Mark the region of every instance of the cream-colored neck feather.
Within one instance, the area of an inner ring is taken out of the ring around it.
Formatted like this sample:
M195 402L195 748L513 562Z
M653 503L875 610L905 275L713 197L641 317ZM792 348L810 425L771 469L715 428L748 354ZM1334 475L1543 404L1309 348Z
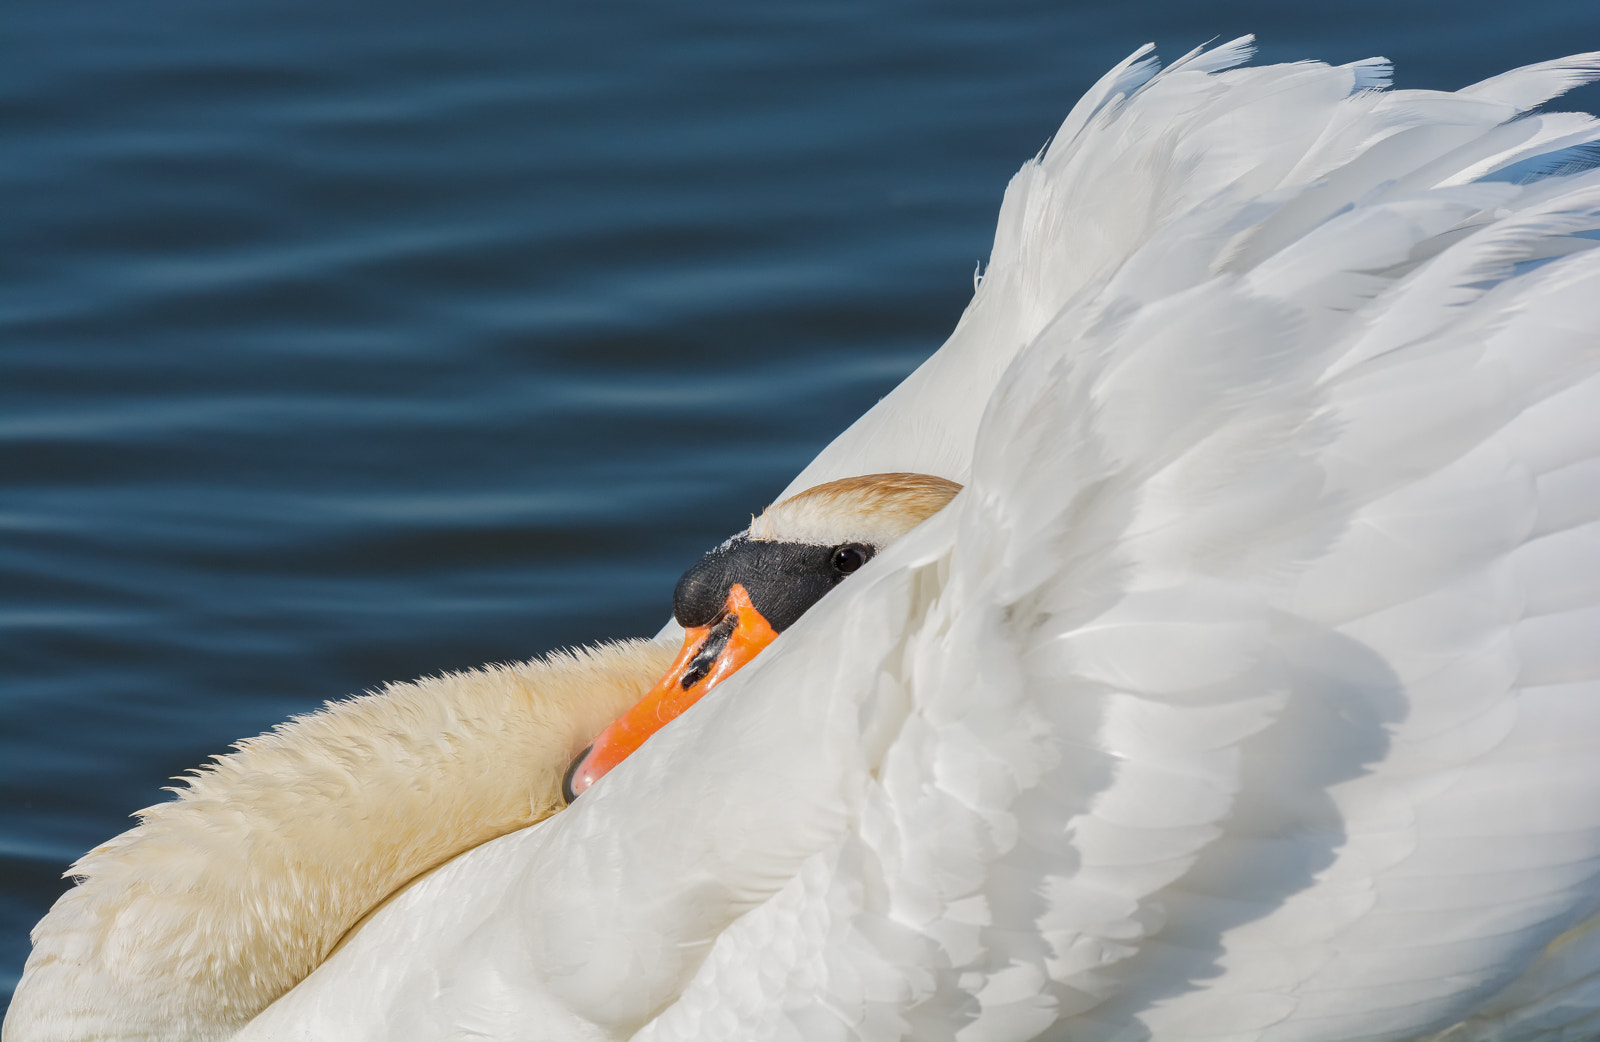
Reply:
M5 1042L48 1039L210 1039L226 1037L313 970L366 914L409 881L469 848L543 819L561 808L560 779L568 763L606 724L640 697L668 666L674 649L638 640L390 686L380 693L339 702L246 742L188 778L177 799L140 812L141 824L84 855L70 870L80 883L61 898L33 932L34 949L5 1023Z

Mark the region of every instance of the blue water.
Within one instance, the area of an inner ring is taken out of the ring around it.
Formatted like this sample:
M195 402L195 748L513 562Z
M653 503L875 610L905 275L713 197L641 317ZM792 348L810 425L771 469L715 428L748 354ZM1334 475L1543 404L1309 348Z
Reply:
M384 682L658 628L679 571L759 508L833 435L939 345L965 304L1005 183L1103 69L1149 38L1170 57L1210 38L1258 32L1265 59L1393 57L1401 86L1455 87L1518 64L1600 46L1600 7L1590 0L1508 4L997 3L562 4L485 0L466 5L239 0L12 0L0 25L0 220L0 474L0 988L8 996L27 952L26 931L63 889L62 868L154 800L167 779L295 712ZM1594 87L1571 104L1600 108Z

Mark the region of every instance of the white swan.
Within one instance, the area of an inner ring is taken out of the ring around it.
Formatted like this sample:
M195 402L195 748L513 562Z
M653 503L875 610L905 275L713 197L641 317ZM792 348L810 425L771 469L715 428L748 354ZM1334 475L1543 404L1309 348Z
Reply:
M751 662L554 818L476 847L401 891L302 983L239 1031L238 1039L1254 1039L1592 1039L1600 1027L1600 459L1600 172L1591 170L1600 127L1585 115L1516 116L1600 72L1594 54L1519 70L1452 94L1385 91L1382 62L1241 69L1246 40L1157 69L1141 50L1102 79L1007 190L989 271L949 344L803 471L790 491L865 472L918 471L967 484L950 506L885 550ZM153 1036L86 1030L38 1016L6 1039Z

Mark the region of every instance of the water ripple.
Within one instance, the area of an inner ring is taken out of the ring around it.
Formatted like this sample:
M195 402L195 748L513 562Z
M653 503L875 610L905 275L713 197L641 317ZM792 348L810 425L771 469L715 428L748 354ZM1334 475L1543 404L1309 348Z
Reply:
M1321 9L1250 4L1078 6L1024 0L980 7L940 2L649 5L389 4L382 11L306 0L160 0L134 5L22 0L8 8L0 113L10 131L0 161L9 246L0 258L0 641L8 667L0 711L0 985L7 994L67 862L115 832L173 776L291 714L386 681L657 629L679 571L766 502L819 448L937 346L963 307L1005 182L1100 71L1154 35L1170 56L1212 36L1260 30L1270 58L1391 56L1414 83L1452 87L1517 63L1552 57L1593 31L1589 0L1555 0L1536 11L1463 0L1448 25L1372 0Z

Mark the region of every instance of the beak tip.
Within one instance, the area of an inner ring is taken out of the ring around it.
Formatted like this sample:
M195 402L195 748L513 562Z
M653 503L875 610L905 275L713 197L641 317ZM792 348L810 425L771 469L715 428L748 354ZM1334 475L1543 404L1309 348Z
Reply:
M562 779L562 792L565 802L570 805L580 794L593 784L594 778L587 772L582 770L593 749L592 744L573 758Z

